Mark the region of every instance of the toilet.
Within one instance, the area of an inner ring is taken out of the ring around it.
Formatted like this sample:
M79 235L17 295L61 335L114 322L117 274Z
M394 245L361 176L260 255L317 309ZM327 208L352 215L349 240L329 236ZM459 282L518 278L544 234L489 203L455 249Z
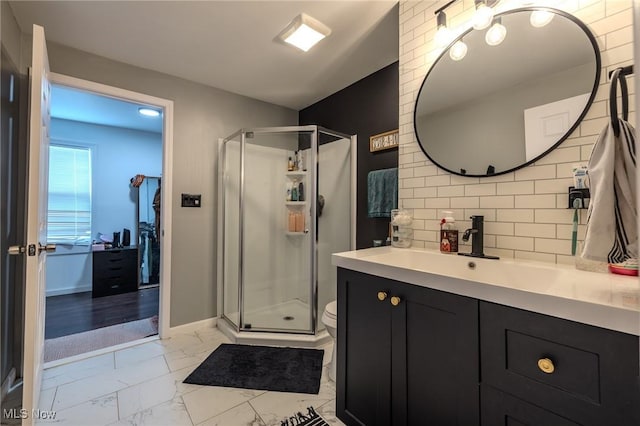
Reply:
M326 306L321 319L333 341L333 349L331 361L329 367L329 378L335 382L336 370L336 363L337 343L336 339L337 329L337 301L332 301L326 305Z

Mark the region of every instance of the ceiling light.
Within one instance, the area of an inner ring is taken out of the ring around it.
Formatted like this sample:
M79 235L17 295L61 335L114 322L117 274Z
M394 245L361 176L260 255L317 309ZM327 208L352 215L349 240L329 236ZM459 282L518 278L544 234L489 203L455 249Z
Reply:
M507 31L505 27L501 23L501 18L496 18L492 21L494 22L490 29L487 32L485 38L486 43L491 46L496 46L503 42L506 36Z
M149 117L156 117L160 116L160 111L151 108L145 107L140 107L138 110L139 114Z
M447 27L446 14L442 11L437 14L437 31L434 38L435 43L439 47L443 47L447 45L451 42L452 36L451 30Z
M459 61L463 59L466 55L468 49L466 43L465 44L461 38L452 45L449 51L449 54L452 60Z
M317 43L331 33L331 29L314 18L302 13L294 18L289 24L278 36L279 39L300 49L306 52Z
M536 10L531 13L530 18L530 22L533 27L540 28L550 23L554 16L552 12L544 10Z
M487 5L486 0L475 0L475 4L476 10L472 18L473 28L477 30L481 30L490 27L494 13L493 9Z

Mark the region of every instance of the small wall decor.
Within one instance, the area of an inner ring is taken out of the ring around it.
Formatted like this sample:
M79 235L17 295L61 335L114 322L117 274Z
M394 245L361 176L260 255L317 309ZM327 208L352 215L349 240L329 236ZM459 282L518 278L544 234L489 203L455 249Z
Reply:
M370 152L374 152L394 148L399 145L399 134L398 129L371 136L370 139Z

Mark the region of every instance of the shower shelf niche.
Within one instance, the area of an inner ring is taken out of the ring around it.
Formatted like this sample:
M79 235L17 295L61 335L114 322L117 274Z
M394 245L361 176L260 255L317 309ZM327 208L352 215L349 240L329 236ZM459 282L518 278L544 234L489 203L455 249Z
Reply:
M300 206L304 206L306 203L306 201L286 201L286 205L289 206L293 207Z

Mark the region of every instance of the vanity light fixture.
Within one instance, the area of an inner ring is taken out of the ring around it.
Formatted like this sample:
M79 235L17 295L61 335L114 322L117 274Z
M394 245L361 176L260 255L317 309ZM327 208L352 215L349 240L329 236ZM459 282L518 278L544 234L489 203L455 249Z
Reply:
M466 44L462 39L460 39L452 45L449 51L450 58L455 61L460 61L466 56L468 48Z
M139 114L148 117L159 117L161 113L157 110L152 108L146 107L140 107L138 110Z
M530 23L533 27L540 28L545 26L551 22L554 16L554 13L544 10L536 10L531 13L530 18Z
M290 44L303 51L306 52L317 43L331 33L331 29L316 19L302 12L300 15L296 16L278 36L277 38L286 43Z
M495 18L491 27L487 32L485 36L485 40L488 45L492 46L496 46L502 43L506 36L507 30L505 26L501 24L501 18Z
M444 47L450 43L452 39L452 35L451 31L447 26L446 15L444 11L439 11L437 14L437 31L434 37L434 41L438 47Z
M473 28L477 30L481 30L487 28L491 25L494 14L494 11L492 7L498 1L484 0L475 0L475 7L476 9L472 19Z

